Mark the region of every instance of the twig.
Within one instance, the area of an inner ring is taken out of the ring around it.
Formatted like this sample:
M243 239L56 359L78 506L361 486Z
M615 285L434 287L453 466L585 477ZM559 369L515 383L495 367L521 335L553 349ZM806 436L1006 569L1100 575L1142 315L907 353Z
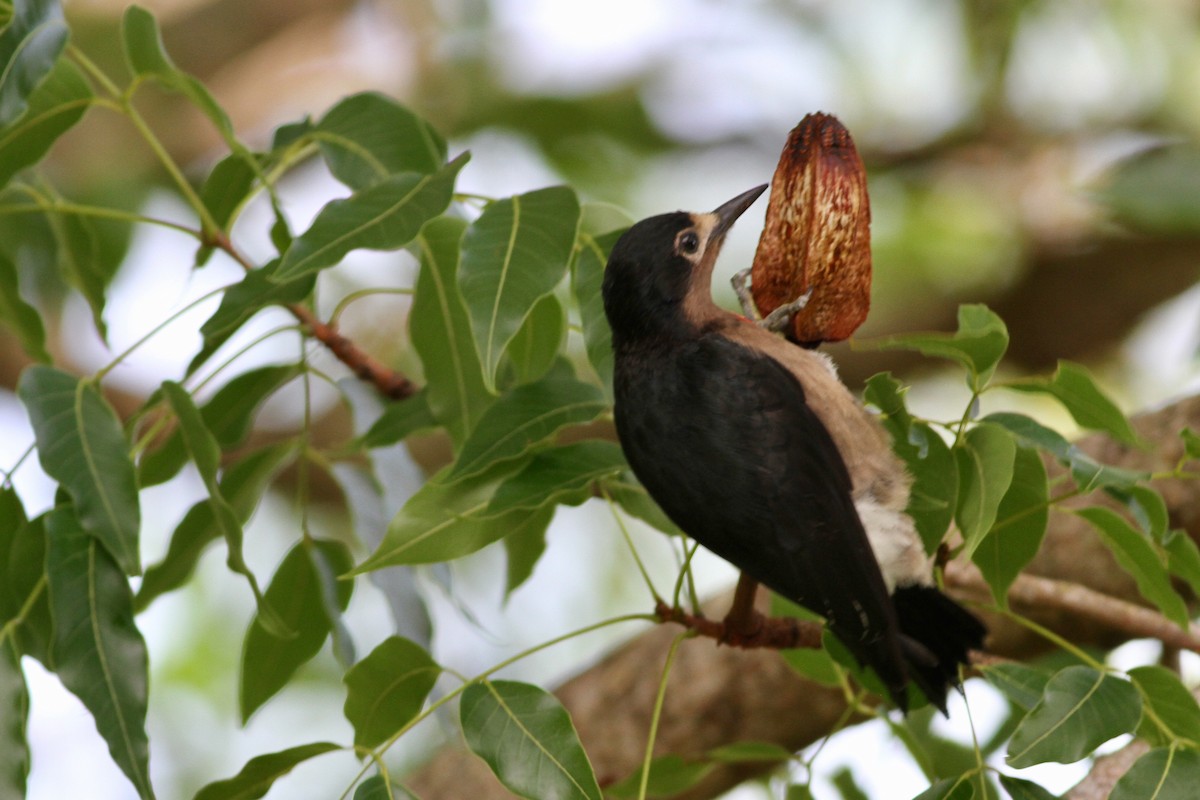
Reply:
M677 607L673 607L661 602L656 605L655 614L664 622L673 622L679 624L701 636L717 640L721 644L746 649L762 648L769 649L821 648L823 626L818 623L790 618L768 618L754 611L758 624L750 626L750 631L735 629L724 621L716 621L700 615L693 615Z

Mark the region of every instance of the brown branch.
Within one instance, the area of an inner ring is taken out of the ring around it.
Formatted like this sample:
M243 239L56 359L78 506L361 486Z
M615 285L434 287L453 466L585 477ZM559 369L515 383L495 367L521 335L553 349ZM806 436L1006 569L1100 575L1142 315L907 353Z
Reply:
M767 617L752 608L743 616L735 616L732 610L724 619L718 621L707 617L702 614L694 615L660 601L654 611L661 621L679 624L701 636L715 640L718 644L745 649L783 649L804 648L815 649L821 646L823 627L814 622L782 617ZM736 598L733 607L737 608Z

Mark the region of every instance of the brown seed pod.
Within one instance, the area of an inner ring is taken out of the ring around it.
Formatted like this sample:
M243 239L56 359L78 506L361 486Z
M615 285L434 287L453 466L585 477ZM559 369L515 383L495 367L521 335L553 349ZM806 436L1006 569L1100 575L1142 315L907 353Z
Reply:
M871 265L869 229L870 213L865 170L849 132L834 116L821 113L809 114L790 133L772 181L764 230L760 237L751 272L751 287L755 304L763 315L813 289L806 307L796 314L786 332L790 339L809 346L846 339L866 319L870 301Z

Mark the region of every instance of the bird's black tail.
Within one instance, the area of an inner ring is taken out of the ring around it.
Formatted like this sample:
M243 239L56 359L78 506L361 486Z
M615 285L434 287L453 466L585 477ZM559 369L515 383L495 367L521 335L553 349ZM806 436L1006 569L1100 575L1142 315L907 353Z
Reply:
M958 666L968 662L968 650L981 648L987 628L972 614L933 586L910 585L896 588L892 596L901 636L901 646L911 678L935 706L945 714L947 690L952 686L958 686Z

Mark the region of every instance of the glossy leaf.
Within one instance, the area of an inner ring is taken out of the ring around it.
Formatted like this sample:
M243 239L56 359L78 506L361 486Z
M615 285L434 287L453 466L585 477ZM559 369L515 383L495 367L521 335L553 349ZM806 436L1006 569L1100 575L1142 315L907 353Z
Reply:
M332 201L323 207L308 230L295 239L285 253L274 280L284 283L335 265L354 249L393 250L403 247L415 238L425 223L444 212L450 203L457 174L470 157L464 153L434 174L402 173L370 186L346 198Z
M558 285L566 273L575 239L580 210L574 191L565 187L550 187L491 203L469 227L463 240L458 282L471 322L472 331L481 357L485 382L492 388L503 354L535 303Z
M274 753L253 757L236 776L208 784L195 795L194 800L255 800L264 796L279 778L283 777L299 764L312 758L343 748L333 743L322 742L298 746Z
M1125 489L1149 477L1148 473L1101 464L1068 441L1060 434L1025 415L1008 412L998 412L986 416L979 422L999 425L1015 435L1019 443L1025 446L1039 448L1049 453L1070 470L1081 491L1085 493L1097 488L1108 487Z
M205 499L191 506L173 533L165 556L146 570L135 598L135 610L140 612L158 597L181 586L191 577L200 558L209 544L221 537L222 532L213 515L213 505ZM283 442L253 452L226 468L220 482L221 493L234 511L239 521L244 524L257 506L271 480L295 451L293 443Z
M941 780L932 785L925 791L916 796L913 800L970 800L975 797L975 785L966 775Z
M1039 702L1020 723L1009 744L1007 762L1011 767L1022 768L1046 762L1071 763L1085 757L1106 741L1135 729L1141 716L1141 703L1137 690L1128 682L1085 666L1071 666L1060 671L1050 679Z
M552 503L578 505L593 494L592 487L595 482L627 470L628 466L620 446L612 442L596 440L588 440L555 447L538 453L517 473L502 483L489 503L485 513L489 515L502 513L515 509L533 509Z
M140 517L134 468L127 452L127 444L115 411L92 385L53 367L34 365L25 370L18 385L18 395L28 411L35 435L39 460L46 473L61 483L74 501L80 521L86 530L103 544L127 574L137 574L140 570L138 543Z
M1108 800L1192 800L1196 794L1196 787L1200 785L1200 753L1189 749L1158 748L1145 753L1115 784Z
M70 505L60 505L48 515L46 525L49 541L47 556L48 587L54 623L53 659L55 670L63 685L80 699L95 719L96 726L112 757L143 799L153 797L148 768L149 747L145 728L148 682L147 648L133 617L131 592L127 578L100 543L83 528Z
M461 444L494 398L484 381L481 362L472 336L469 318L458 289L457 276L462 236L466 226L462 220L438 217L422 229L418 242L421 264L409 320L411 337L424 369L429 406L436 419L443 424L456 444Z
M343 678L348 692L344 708L345 716L355 728L355 747L372 748L381 743L409 722L419 713L441 672L441 668L422 647L404 638L393 636L382 642L365 658L349 670Z
M970 429L960 445L954 450L959 476L958 504L954 516L964 540L964 555L970 558L994 524L1000 506L1013 480L1016 447L1012 437L1006 430L984 423Z
M623 230L596 237L585 234L581 235L578 248L572 262L571 275L571 288L578 304L583 334L588 360L596 373L608 399L612 400L613 355L611 341L611 332L604 310L601 290L604 271L609 252Z
M1030 710L1040 701L1051 676L1042 670L1015 662L987 665L981 668L985 678L1009 700L1025 710Z
M0 641L0 708L4 708L3 721L0 725L0 798L24 798L30 766L30 752L26 734L29 710L29 694L20 662L20 654L13 639L6 637Z
M187 375L191 375L211 357L232 335L261 310L273 305L284 305L302 302L310 294L315 284L315 275L309 275L286 281L276 280L279 264L277 260L248 272L242 280L224 291L218 310L199 328L204 340L201 349L188 365Z
M967 368L969 375L968 383L974 391L981 391L990 380L997 366L1007 349L1009 338L1007 329L1003 321L985 306L966 304L958 308L958 329L954 334L936 333L915 333L894 335L872 340L869 344L879 350L914 350L927 356L945 358L956 362Z
M1106 507L1090 507L1076 510L1078 515L1089 521L1120 564L1134 579L1142 596L1158 607L1164 615L1181 626L1186 627L1189 618L1186 604L1172 586L1162 559L1152 543L1117 513Z
M383 540L375 552L353 571L358 574L393 565L442 562L470 554L500 539L534 517L543 518L537 511L517 510L496 516L481 516L506 473L484 476L459 482L448 482L444 471L427 481L409 500L389 524Z
M265 602L293 634L287 638L274 635L263 624L258 613L247 632L241 665L240 708L243 723L264 703L286 685L299 667L316 655L331 631L333 622L328 615L322 597L322 579L310 548L316 548L339 575L351 568L352 557L344 544L335 541L305 539L295 545L286 556L273 577L265 595ZM338 581L337 604L342 611L348 605L353 586L352 581Z
M646 798L665 798L676 797L694 786L714 769L714 765L703 761L689 761L675 754L668 754L653 758L649 765L646 794ZM640 789L642 776L640 769L606 790L607 794L617 798L638 798Z
M464 736L470 749L483 759L506 787L519 796L536 800L601 799L600 789L569 715L556 698L538 686L510 681L494 681L470 685L462 695L460 713Z
M583 383L561 371L554 371L535 383L519 386L502 396L486 410L464 445L448 476L448 480L459 480L477 475L498 463L517 458L567 425L590 422L606 410L608 405L600 390L593 385Z
M79 121L90 106L93 96L89 86L78 67L65 59L60 59L28 96L25 113L9 125L0 127L0 186L6 185L17 172L41 161L57 139Z
M972 555L972 560L980 569L997 603L1004 606L1008 590L1019 574L1037 553L1045 533L1049 517L1049 492L1047 474L1040 455L1033 449L1019 447L1016 452L1012 482L1004 496L997 511L995 524Z
M14 263L0 254L0 323L16 336L26 354L32 359L49 364L51 358L45 347L45 330L38 310L29 304L22 298L19 287L17 271Z
M1129 669L1128 675L1142 695L1145 717L1164 728L1164 732L1174 738L1187 740L1194 746L1200 746L1200 706L1190 690L1186 688L1176 673L1156 664Z
M559 299L553 294L549 294L536 301L519 329L507 347L505 360L501 367L501 374L510 377L501 384L518 384L531 382L543 376L555 362L565 341L567 326L565 312Z
M1089 372L1081 366L1068 361L1060 360L1055 374L1048 378L1028 378L1006 383L1004 387L1024 392L1048 394L1059 400L1078 424L1086 428L1106 432L1121 441L1136 445L1137 436L1126 417L1111 399L1102 392Z
M392 99L379 93L367 92L349 96L336 104L313 128L313 134L333 176L354 190L364 189L389 177L404 172L431 174L437 171L446 160L447 150L445 141L429 123Z
M438 423L430 406L429 391L427 387L405 399L390 403L362 437L363 445L369 448L384 447L398 443L414 433L436 427Z
M26 112L32 94L53 68L67 42L68 32L59 3L54 0L23 0L12 5L12 15L0 33L0 127L8 126Z
M1031 781L1002 774L998 776L1001 784L1012 800L1057 800L1057 796L1047 790L1038 784Z

